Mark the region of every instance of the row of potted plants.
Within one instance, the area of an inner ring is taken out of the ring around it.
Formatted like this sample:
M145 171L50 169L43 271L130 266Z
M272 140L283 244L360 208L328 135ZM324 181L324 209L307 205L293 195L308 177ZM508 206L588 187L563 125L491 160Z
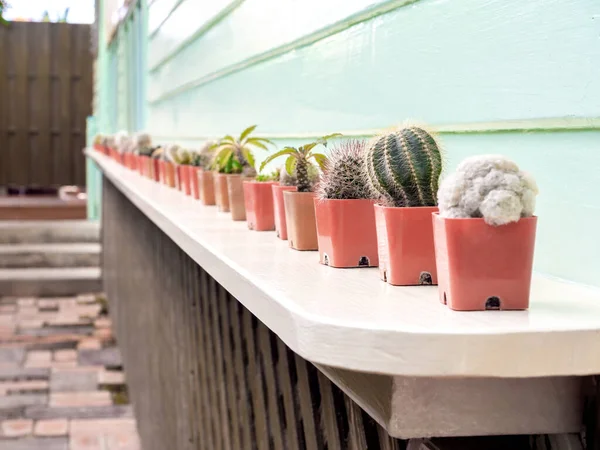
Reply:
M471 157L460 163L456 171L439 183L443 167L442 151L436 137L421 126L409 125L380 135L370 141L346 140L332 147L326 155L316 151L341 134L329 135L299 147L286 147L271 154L263 161L257 175L253 150L269 150L270 140L252 135L256 126L249 127L236 138L229 135L216 142L207 143L200 152L189 152L177 146L151 147L148 134L139 134L133 139L121 135L95 140L95 147L140 174L191 195L205 205L215 205L223 212L230 212L233 220L247 220L249 230L275 231L280 239L288 239L291 248L298 250L318 250L321 263L335 268L378 267L381 279L392 285L439 285L439 300L454 310L528 309L537 218L533 216L537 187L533 178L521 171L515 163L501 156L487 155ZM282 167L271 173L263 173L268 163L282 159Z

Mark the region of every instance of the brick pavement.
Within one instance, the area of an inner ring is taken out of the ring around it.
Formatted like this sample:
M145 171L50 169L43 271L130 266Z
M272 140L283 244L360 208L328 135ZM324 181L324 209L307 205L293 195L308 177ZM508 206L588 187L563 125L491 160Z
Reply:
M120 355L111 330L111 320L104 314L102 297L90 294L67 298L0 298L0 450L140 450L140 445L132 410L129 404Z

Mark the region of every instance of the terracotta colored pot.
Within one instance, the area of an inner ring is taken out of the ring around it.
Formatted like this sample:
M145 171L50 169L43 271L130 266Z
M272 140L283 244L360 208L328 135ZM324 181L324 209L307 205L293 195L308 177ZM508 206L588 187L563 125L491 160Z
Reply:
M165 162L166 161L158 159L159 178L159 182L163 184L166 184L165 175Z
M379 259L379 270L381 279L393 285L405 286L437 284L437 276L433 238L433 230L431 220L431 214L438 211L438 207L386 207L379 205L375 205L375 210Z
M169 161L165 161L164 163L165 173L165 184L170 187L175 188L176 186L176 177L175 173L176 173L174 164L173 163Z
M188 166L188 170L189 174L188 175L191 193L192 197L195 199L199 199L199 191L198 172L200 168L196 166Z
M200 170L198 172L198 181L200 194L200 198L203 205L216 205L215 194L215 189L214 172L210 171Z
M138 156L138 162L137 169L140 175L145 176L146 176L147 165L146 160L146 156L139 155L141 156Z
M190 177L190 173L187 165L177 165L178 189L187 195L191 195Z
M297 250L318 250L318 243L316 225L314 201L315 192L302 192L284 191L283 193L289 246Z
M156 158L151 158L153 174L153 180L157 182L160 182L160 160Z
M283 240L287 240L288 238L283 194L284 191L297 191L297 186L286 186L275 184L272 187L273 206L274 210L275 228L277 237Z
M246 213L246 217L249 229L257 231L271 231L275 229L274 212L272 187L277 182L260 182L251 180L249 181L244 181L244 196Z
M319 254L321 263L333 267L341 268L360 267L378 267L378 256L377 237L374 206L374 201L365 199L331 200L321 200L315 197L314 201L315 207Z
M454 219L443 218L434 213L433 220L437 269L439 276L439 289L440 301L447 304L453 310L466 311L491 309L512 310L522 310L529 308L529 300L535 241L537 217L522 218L517 222L495 227L487 224L481 218Z
M145 158L145 162L146 166L145 173L146 177L150 179L154 179L154 163L152 158L147 156Z
M234 221L246 221L246 214L243 183L254 179L251 177L245 177L240 174L231 174L226 177L227 183L230 210Z
M219 173L215 173L213 178L214 182L214 187L216 204L219 211L224 212L230 212L229 198L226 179L228 174Z
M93 149L99 152L104 153L104 146L100 144L93 144Z

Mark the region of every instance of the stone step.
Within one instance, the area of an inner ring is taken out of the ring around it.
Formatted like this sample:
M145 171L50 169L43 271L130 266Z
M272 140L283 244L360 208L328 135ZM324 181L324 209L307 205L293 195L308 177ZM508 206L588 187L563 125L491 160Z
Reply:
M0 244L0 268L31 268L54 267L98 267L100 264L100 244L96 243L55 243L53 244Z
M0 296L62 296L75 295L82 292L98 292L102 291L101 273L99 268L85 268L36 268L14 269L0 269Z
M85 220L70 220L68 221L0 221L0 244L19 244L50 243L95 243L99 242L100 234L100 228L99 223Z

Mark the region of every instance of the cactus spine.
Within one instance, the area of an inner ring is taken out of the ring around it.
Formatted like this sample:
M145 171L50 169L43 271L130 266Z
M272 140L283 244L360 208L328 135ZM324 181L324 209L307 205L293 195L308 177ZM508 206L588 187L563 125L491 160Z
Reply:
M442 165L442 159L439 146L434 137L422 128L415 126L409 126L375 138L368 147L364 159L364 166L366 173L367 184L372 196L381 200L390 206L403 207L436 206L437 202L437 194Z
M332 149L328 158L324 172L318 185L317 194L320 199L365 199L370 198L370 193L368 189L363 174L362 165L366 145L364 141L353 140L342 143Z

